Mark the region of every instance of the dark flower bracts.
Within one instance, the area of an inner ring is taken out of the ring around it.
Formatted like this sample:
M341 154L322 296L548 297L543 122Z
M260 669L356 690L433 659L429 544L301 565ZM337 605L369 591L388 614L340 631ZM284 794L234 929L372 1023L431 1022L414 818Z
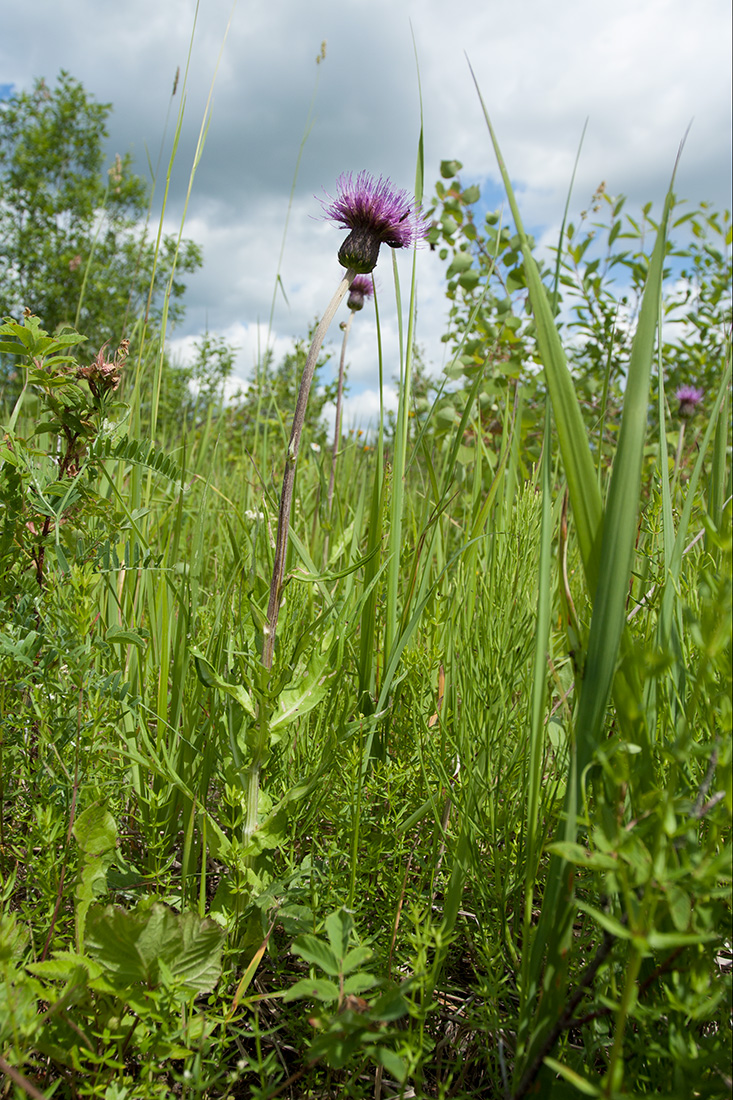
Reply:
M328 202L322 200L326 218L351 231L339 250L338 258L342 266L363 275L370 273L376 265L381 243L396 248L410 247L426 236L429 228L421 212L407 192L396 190L388 179L376 178L362 171L355 178L349 173L342 174L337 181L337 194L335 198L328 196Z

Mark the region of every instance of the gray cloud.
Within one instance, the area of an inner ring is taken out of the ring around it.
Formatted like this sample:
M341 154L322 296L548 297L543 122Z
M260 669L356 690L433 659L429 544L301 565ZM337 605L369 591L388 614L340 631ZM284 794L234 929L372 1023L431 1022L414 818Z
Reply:
M211 119L183 230L204 245L205 269L190 280L187 319L179 339L208 328L241 336L240 372L248 373L258 338L265 339L290 188L316 79L318 83L311 129L303 150L281 271L289 306L278 296L272 337L281 348L292 335L304 336L337 284L339 232L317 220L322 189L332 190L339 172L366 168L410 189L414 181L420 110L412 32L419 60L424 112L426 195L430 196L441 158L462 159L465 177L494 192L498 175L464 50L471 60L513 178L519 186L525 221L550 235L560 219L583 121L590 118L575 188L575 209L580 210L600 181L629 196L629 209L651 199L660 208L682 134L695 116L676 182L678 195L730 207L730 8L728 0L649 0L619 0L611 7L573 0L549 6L544 0L467 0L451 9L441 0L340 0L238 0L214 85ZM171 108L157 192L160 198L183 87L195 7L193 0L129 0L113 6L93 0L30 0L5 12L0 54L2 82L28 89L35 75L52 80L60 68L68 69L101 101L112 101L109 154L131 150L142 175L158 158L167 109ZM228 0L202 0L191 52L184 119L171 182L166 226L178 230L196 142L232 6ZM441 335L445 314L439 261L427 250L419 255L419 337L435 370L442 361ZM373 388L376 380L373 325L356 325L350 353L352 387ZM388 378L396 361L396 317L392 302L389 254L378 265ZM399 257L403 286L409 283L409 256ZM176 98L169 97L178 65L182 74ZM325 62L315 65L323 39L327 42Z

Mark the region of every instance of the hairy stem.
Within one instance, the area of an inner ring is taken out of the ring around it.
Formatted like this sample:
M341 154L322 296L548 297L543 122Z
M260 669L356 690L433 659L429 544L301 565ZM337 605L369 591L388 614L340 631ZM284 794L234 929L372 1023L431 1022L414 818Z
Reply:
M263 649L262 662L265 668L270 669L273 662L275 638L281 602L289 532L289 526L299 445L306 414L309 392L315 371L317 359L326 333L340 304L357 273L352 269L348 269L340 283L315 332L302 375L287 454L281 494L275 557L271 584Z

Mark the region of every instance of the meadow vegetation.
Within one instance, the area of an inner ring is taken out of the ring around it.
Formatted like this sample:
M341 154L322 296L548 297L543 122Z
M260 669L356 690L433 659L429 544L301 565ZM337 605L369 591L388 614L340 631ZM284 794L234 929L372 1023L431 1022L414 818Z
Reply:
M0 424L0 1095L18 1098L319 1098L726 1097L731 1091L731 214L666 198L637 212L602 185L581 213L572 197L555 251L543 260L524 229L498 146L509 208L480 214L480 188L462 183L460 163L445 160L430 198L418 169L415 191L430 223L427 245L445 265L448 366L439 380L424 371L415 324L415 287L395 286L402 323L399 362L374 343L375 376L399 378L399 411L376 432L341 434L330 500L331 450L321 413L333 390L313 390L299 451L283 595L271 668L263 658L283 470L308 333L279 365L265 354L245 392L223 399L235 354L215 332L203 336L190 368L171 364L165 340L199 255L194 245L146 232L150 195L124 158L103 174L104 109L65 74L0 106ZM389 241L381 252L380 295L388 283Z

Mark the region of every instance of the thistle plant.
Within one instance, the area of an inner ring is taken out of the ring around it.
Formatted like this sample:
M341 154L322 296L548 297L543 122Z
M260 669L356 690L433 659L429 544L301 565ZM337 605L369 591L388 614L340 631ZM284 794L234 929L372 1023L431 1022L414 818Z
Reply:
M328 493L328 511L329 517L331 512L334 489L337 459L341 433L342 410L346 348L351 327L355 314L363 309L365 300L373 296L374 292L373 280L364 275L357 275L352 282L347 303L350 312L348 320L342 323L343 336L339 370L334 435L332 450L332 459Z
M337 181L337 194L322 201L325 218L350 231L338 253L339 262L346 271L315 332L304 368L288 446L281 495L276 546L263 647L262 662L266 670L272 667L276 632L281 604L297 458L310 390L318 355L329 326L341 302L357 276L370 274L376 265L381 243L394 248L410 247L427 235L427 224L417 206L406 192L396 190L388 179L361 172L355 178L349 173L342 174Z
M704 391L700 388L686 384L680 386L675 393L675 397L678 402L677 414L680 424L675 462L675 471L679 471L682 455L686 424L695 416L704 396Z
M675 396L679 404L678 411L678 415L682 421L692 418L704 396L704 390L690 385L682 385L676 391Z

